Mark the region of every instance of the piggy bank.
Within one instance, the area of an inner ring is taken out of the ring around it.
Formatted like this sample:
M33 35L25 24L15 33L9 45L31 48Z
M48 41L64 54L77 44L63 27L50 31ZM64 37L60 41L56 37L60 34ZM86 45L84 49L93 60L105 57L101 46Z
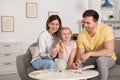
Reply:
M64 59L55 59L55 71L60 72L64 72L66 68L66 63Z

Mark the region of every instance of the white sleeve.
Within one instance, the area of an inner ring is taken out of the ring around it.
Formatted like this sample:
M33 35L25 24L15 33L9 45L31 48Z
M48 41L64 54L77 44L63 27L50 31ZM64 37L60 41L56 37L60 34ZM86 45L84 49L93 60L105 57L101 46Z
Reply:
M38 39L39 42L38 43L39 53L41 58L50 58L50 56L47 45L45 41L46 41L43 37L39 36L39 41Z

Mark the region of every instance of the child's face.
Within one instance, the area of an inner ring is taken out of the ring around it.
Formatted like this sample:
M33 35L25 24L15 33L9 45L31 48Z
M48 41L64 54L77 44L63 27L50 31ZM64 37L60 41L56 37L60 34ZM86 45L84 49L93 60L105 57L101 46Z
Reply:
M65 41L71 40L71 34L69 30L67 29L65 29L61 31L61 39Z

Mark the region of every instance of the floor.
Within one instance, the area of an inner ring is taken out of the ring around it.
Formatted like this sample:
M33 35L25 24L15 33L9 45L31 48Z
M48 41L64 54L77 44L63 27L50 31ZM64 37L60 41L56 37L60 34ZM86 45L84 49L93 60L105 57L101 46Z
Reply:
M12 74L0 75L0 80L21 80L18 74L17 73L13 73L15 74Z

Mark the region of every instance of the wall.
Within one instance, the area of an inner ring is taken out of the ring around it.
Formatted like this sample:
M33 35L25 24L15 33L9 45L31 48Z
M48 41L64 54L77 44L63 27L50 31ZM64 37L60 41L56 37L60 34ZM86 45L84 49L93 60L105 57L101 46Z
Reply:
M42 30L45 30L45 26L46 20L48 17L48 11L57 11L59 16L61 17L63 24L63 26L67 26L71 28L74 34L79 32L78 25L77 21L81 19L81 16L83 12L87 9L88 9L88 0L51 0L53 1L49 0L0 0L0 16L14 16L14 32L0 32L0 42L7 42L12 41L23 42L23 52L25 52L29 45L34 42L37 41L37 38L39 34ZM37 14L38 14L37 18L26 18L26 2L30 2L37 3Z
M110 0L110 2L113 6L113 8L102 8L101 12L102 14L102 18L101 16L102 20L108 20L109 23L108 24L109 25L112 27L114 32L115 38L119 38L120 40L120 0ZM109 15L113 15L114 17L111 21L109 18ZM102 0L102 4L103 3L105 2ZM110 21L111 22L109 22L109 21Z
M100 18L99 17L99 22L101 22L101 0L88 0L88 9L92 9L96 10L99 14Z
M114 19L116 20L120 20L119 14L120 16L120 3L119 5L120 1L120 0L109 0L109 1L113 6L113 8L102 8L102 20L108 20L109 19L109 15L114 15ZM105 2L102 0L102 4Z

